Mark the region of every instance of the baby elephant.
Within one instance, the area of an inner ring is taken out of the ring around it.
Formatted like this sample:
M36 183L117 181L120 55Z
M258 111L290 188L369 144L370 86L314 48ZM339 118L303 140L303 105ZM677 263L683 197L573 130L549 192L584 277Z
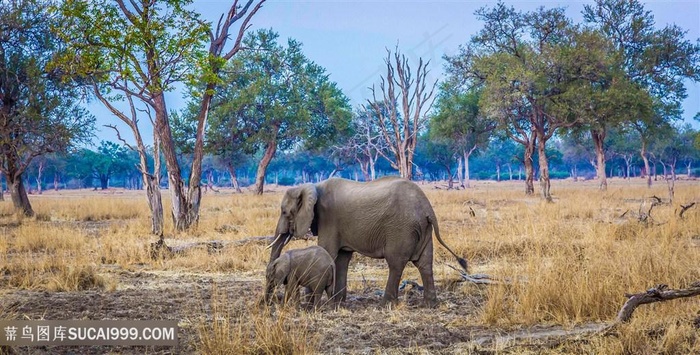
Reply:
M279 285L286 285L285 294L285 302L298 296L298 287L303 285L310 293L310 301L315 308L319 305L324 289L329 299L334 295L335 273L335 264L333 259L326 250L318 246L312 246L302 249L296 249L288 251L268 265L266 272L268 290L272 291ZM270 301L269 296L272 292L266 292L266 302Z

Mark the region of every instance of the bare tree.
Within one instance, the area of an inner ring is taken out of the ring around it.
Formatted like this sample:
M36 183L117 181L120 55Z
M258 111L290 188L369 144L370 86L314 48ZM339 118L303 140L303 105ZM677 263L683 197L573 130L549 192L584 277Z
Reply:
M184 230L197 223L201 198L201 187L204 132L208 116L209 106L219 80L219 74L224 65L242 48L241 42L251 19L266 0L244 0L242 4L235 0L227 13L222 15L214 29L199 19L197 14L180 6L172 6L154 1L129 1L117 0L116 4L104 1L93 1L86 4L68 2L61 7L71 20L66 35L72 44L65 54L63 69L78 72L94 80L94 91L99 100L124 122L133 132L139 146L139 136L136 114L136 106L149 113L155 134L154 150L162 152L167 168L172 201L172 216L176 230ZM199 80L203 88L196 120L196 133L188 186L186 189L177 155L165 93L172 90L175 84L190 80ZM105 96L109 92L121 94L121 98L129 102L130 115L120 111L110 102L115 98ZM234 24L241 25L229 48L229 30ZM210 42L208 50L204 49L207 35ZM151 187L158 189L156 180ZM146 182L147 173L142 169ZM194 73L192 68L200 68Z
M397 48L393 54L387 48L387 57L385 61L387 69L386 77L382 76L379 86L382 96L381 101L377 97L377 91L372 87L373 100L368 102L375 112L381 134L393 157L388 154L379 153L390 162L391 166L399 171L400 176L411 180L413 173L413 161L419 133L427 123L428 119L426 112L430 110L434 99L433 95L437 80L428 88L427 78L429 61L424 63L420 57L418 67L414 74L405 55L401 55Z
M161 164L160 157L160 138L155 130L153 135L154 143L151 151L153 155L154 162L152 171L149 167L148 162L148 149L143 139L140 131L138 115L137 111L141 110L153 123L151 112L146 105L144 109L139 109L130 94L125 95L130 109L128 115L113 105L103 96L98 88L97 84L94 84L94 91L97 98L117 117L128 126L134 136L135 145L129 145L121 135L117 127L113 125L105 125L106 127L114 129L117 134L118 139L126 146L133 151L137 152L139 157L139 163L137 167L141 174L144 186L146 187L146 193L149 209L151 213L151 233L162 237L164 224L163 217L163 212L162 197L160 189ZM126 88L127 83L123 83Z
M375 116L373 108L366 106L361 106L355 111L352 126L354 134L341 144L333 146L331 149L335 155L348 157L358 163L362 172L365 181L370 181L376 179L376 171L375 166L379 158L381 153L387 149L386 143L381 134Z

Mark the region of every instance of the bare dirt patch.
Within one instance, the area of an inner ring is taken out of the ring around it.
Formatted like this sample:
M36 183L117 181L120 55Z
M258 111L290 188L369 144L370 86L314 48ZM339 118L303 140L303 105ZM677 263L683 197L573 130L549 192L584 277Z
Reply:
M386 352L427 351L431 353L452 353L465 351L490 352L497 346L522 342L531 343L553 337L571 336L562 327L551 327L514 330L510 332L478 325L478 312L484 300L482 286L440 285L440 306L436 309L422 308L422 294L408 287L401 294L401 303L392 309L380 306L384 280L367 281L362 275L368 271L368 266L362 263L350 273L350 283L366 285L360 289L351 290L343 307L337 311L327 305L315 312L295 311L295 316L306 320L309 332L318 336L318 350L322 353L370 353L380 349ZM55 346L15 348L18 353L75 354L98 354L106 351L127 354L161 354L197 352L197 335L194 318L203 317L212 320L212 299L214 292L224 296L231 307L242 309L249 307L262 295L263 275L259 272L221 273L192 273L169 271L128 271L105 265L102 270L118 279L119 288L113 292L101 291L52 292L21 290L7 290L2 293L3 305L20 319L74 320L79 319L121 319L136 320L179 319L179 348L159 347L59 347ZM464 287L472 288L465 293Z

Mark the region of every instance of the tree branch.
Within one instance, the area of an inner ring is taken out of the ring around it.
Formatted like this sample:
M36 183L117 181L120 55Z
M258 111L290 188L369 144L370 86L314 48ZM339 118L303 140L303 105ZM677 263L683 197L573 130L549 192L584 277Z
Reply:
M128 143L127 143L125 139L123 139L118 129L115 125L105 124L104 127L110 128L114 130L116 132L118 140L119 140L132 151L137 151L135 148Z
M661 284L650 289L643 293L633 294L624 294L628 299L619 311L616 321L623 323L629 321L635 309L640 305L671 300L681 298L691 297L700 295L700 281L696 281L688 288L676 290L670 290L667 285Z

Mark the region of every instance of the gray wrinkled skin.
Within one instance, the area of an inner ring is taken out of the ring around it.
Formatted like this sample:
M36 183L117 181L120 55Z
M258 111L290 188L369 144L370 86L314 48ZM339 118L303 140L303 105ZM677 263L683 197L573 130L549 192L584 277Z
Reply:
M433 254L432 231L434 230L439 242L454 255L466 272L466 261L455 254L441 239L434 211L423 191L413 182L397 177L388 177L365 183L335 178L316 184L307 184L289 189L282 200L280 215L275 235L280 237L273 242L270 263L277 258L287 241L293 236L300 237L306 234L310 227L313 234L318 236L318 245L325 249L335 261L335 301L339 302L346 299L347 274L349 263L354 251L370 257L386 259L389 269L389 277L386 285L383 302L396 302L400 280L406 264L410 261L418 268L425 288L424 293L426 306L436 306L437 299L433 275Z
M333 258L328 254L326 250L318 246L313 246L302 249L296 249L288 251L268 265L266 272L267 280L271 283L270 287L274 290L277 286L286 285L285 292L285 303L292 299L296 299L299 287L305 287L310 295L310 302L315 309L320 303L324 291L326 292L329 300L333 298L333 292L335 272L335 267ZM270 295L266 294L266 301L270 303Z

